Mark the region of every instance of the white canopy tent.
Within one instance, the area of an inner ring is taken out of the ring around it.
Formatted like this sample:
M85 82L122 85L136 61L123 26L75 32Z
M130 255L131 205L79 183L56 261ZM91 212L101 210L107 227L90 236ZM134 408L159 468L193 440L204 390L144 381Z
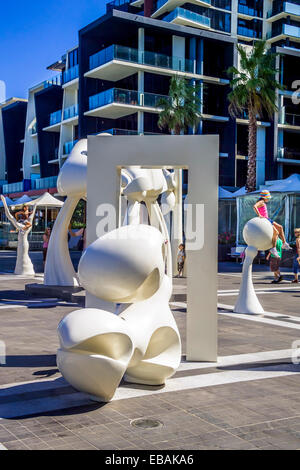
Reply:
M63 206L64 202L54 197L50 194L50 193L46 192L36 199L32 200L28 205L30 206L35 205L39 208L45 208L45 229L47 228L48 224L48 209L60 208Z
M38 198L31 201L28 205L36 205L40 207L48 207L59 208L63 206L64 202L54 197L49 193L46 191L43 195Z

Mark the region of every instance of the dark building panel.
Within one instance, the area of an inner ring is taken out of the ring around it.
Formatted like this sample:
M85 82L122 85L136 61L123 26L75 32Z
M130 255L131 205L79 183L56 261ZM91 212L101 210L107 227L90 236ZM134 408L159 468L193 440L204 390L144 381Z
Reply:
M2 110L4 135L6 156L6 167L7 175L6 179L9 184L19 182L23 180L23 174L21 170L22 166L24 144L20 141L24 139L26 121L27 103L20 101L10 105Z
M55 176L58 174L58 165L48 163L48 162L57 158L58 157L59 137L59 132L53 132L43 131L44 128L49 126L50 120L50 114L62 109L63 95L63 91L61 87L57 86L52 86L41 91L35 95L36 116L37 120L38 142L40 161L40 166L41 178Z

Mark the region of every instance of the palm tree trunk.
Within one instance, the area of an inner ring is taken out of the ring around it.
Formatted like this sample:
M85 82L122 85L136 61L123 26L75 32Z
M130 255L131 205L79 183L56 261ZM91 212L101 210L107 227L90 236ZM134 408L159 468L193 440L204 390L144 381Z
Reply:
M176 135L180 135L181 133L181 128L180 124L176 124L174 130L174 134Z
M246 188L247 192L256 191L256 165L257 143L257 121L255 112L250 102L248 109L249 117L248 144L248 164L247 177Z

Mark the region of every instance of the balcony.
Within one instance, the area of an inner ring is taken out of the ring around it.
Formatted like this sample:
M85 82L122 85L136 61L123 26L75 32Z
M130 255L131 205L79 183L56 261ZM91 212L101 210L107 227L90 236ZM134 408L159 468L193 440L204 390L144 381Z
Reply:
M78 125L78 104L77 104L75 105L74 105L65 109L64 108L63 118L64 124Z
M63 86L64 88L68 86L69 87L74 80L76 80L76 84L73 85L77 85L79 74L79 65L77 65L69 69L63 73Z
M165 13L169 12L175 9L175 8L185 4L185 3L189 3L194 4L203 7L210 8L211 6L211 0L189 0L189 2L185 0L157 0L156 5L154 3L154 8L153 13L151 17L154 18L158 17Z
M189 78L203 79L204 83L229 84L228 80L220 78L204 76L196 73L196 62L190 59L185 59L173 56L146 51L139 51L136 49L118 45L112 45L107 48L100 51L90 57L90 70L84 75L86 77L111 81L118 81L123 79L136 73L140 70L147 71L150 73L169 76L176 75L180 75Z
M273 9L268 12L267 17L270 22L276 21L282 18L287 18L285 17L289 16L294 19L299 19L300 15L300 5L294 4L296 3L286 2L277 2L276 4L275 2Z
M153 133L145 132L141 133L136 130L130 130L124 129L113 128L103 131L102 130L99 134L107 133L113 135L113 136L128 135L164 135L160 133Z
M2 188L3 194L10 194L14 193L23 192L24 190L24 185L23 181L21 182L14 183L8 184L4 184Z
M78 141L79 140L74 140L76 141L70 141L65 143L63 147L63 154L65 155L69 155L74 147Z
M282 161L288 161L292 163L300 163L300 149L283 148L279 148L278 151L278 155L277 160Z
M279 116L279 126L282 126L294 128L299 128L300 130L300 115L298 114L296 114L286 113L284 108L283 107Z
M300 42L300 27L295 26L286 24L284 24L279 27L280 28L276 28L272 31L267 33L267 39L270 43L280 41L278 40L284 39L288 37L292 39L293 41Z
M95 116L104 118L117 119L140 111L158 113L159 111L158 104L161 98L167 98L169 97L150 93L142 93L137 91L114 88L112 88L89 98L89 110L84 115L91 116Z
M59 74L54 77L50 79L43 82L44 89L54 86L61 86L62 84L62 74Z
M59 132L62 119L62 110L59 110L50 114L49 122L49 126L48 126L43 129L44 131L53 132Z
M57 176L53 176L51 177L43 178L34 180L33 182L34 188L35 189L37 190L44 189L56 188L57 182Z
M164 21L176 24L194 27L195 28L210 29L211 22L210 18L188 10L181 8L177 8L162 19Z
M31 166L34 167L39 166L40 164L40 159L38 154L36 154L32 156L32 162Z

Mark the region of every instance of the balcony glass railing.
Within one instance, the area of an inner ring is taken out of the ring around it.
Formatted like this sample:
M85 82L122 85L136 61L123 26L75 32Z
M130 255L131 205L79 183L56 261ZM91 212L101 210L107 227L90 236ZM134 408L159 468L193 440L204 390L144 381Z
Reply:
M40 159L38 154L36 154L32 156L32 165L36 165L40 163Z
M136 130L130 130L124 129L112 128L104 131L100 131L100 135L102 133L108 133L115 136L118 135L163 135L160 133L155 133L145 132L141 133Z
M177 7L176 9L163 18L163 21L170 22L174 21L177 18L185 19L188 21L190 21L206 27L210 27L211 22L210 18L191 11L183 8Z
M51 177L37 179L32 182L35 187L34 189L42 189L55 188L57 184L57 176L53 176Z
M113 45L95 54L90 57L90 71L114 60L118 60L123 61L150 66L169 69L176 71L180 71L189 73L193 73L194 69L194 61L189 59L184 59L147 51L139 51L133 48L117 45Z
M69 155L74 147L78 141L79 140L74 140L76 141L70 141L65 143L63 147L63 154L65 155Z
M300 161L300 148L296 149L288 148L279 148L278 151L278 158L283 159L296 160Z
M4 184L2 189L3 193L3 194L7 194L14 193L23 192L24 188L24 186L23 181L21 182L14 183L8 184Z
M48 88L52 86L61 86L62 84L62 74L59 74L54 77L43 82L44 88Z
M154 1L154 6L153 11L156 11L166 4L169 0L157 0L156 3ZM209 5L211 5L211 0L201 0L201 3L205 3ZM185 3L184 1L181 3Z
M107 3L106 7L107 11L111 11L114 8L122 7L123 6L128 5L134 0L114 0Z
M291 37L300 38L300 27L299 27L293 25L283 24L274 27L271 32L270 30L267 34L267 39L269 39L273 38L277 36L284 35Z
M296 126L300 126L300 115L298 114L294 114L282 112L280 116L279 121L280 124Z
M73 67L64 72L63 77L63 82L64 84L76 79L77 78L79 77L79 65L77 65Z
M62 119L62 111L60 110L57 111L50 114L50 126L55 125L60 123Z
M284 2L280 1L273 4L273 8L268 12L267 17L269 18L279 14L283 12L292 15L300 16L300 5L295 3L289 2Z
M77 104L65 109L64 112L64 120L67 120L75 117L78 116L78 104Z
M119 104L135 106L143 106L148 107L157 108L160 100L163 98L169 98L166 96L149 93L142 93L137 91L113 88L89 97L89 110L91 110L115 103Z

